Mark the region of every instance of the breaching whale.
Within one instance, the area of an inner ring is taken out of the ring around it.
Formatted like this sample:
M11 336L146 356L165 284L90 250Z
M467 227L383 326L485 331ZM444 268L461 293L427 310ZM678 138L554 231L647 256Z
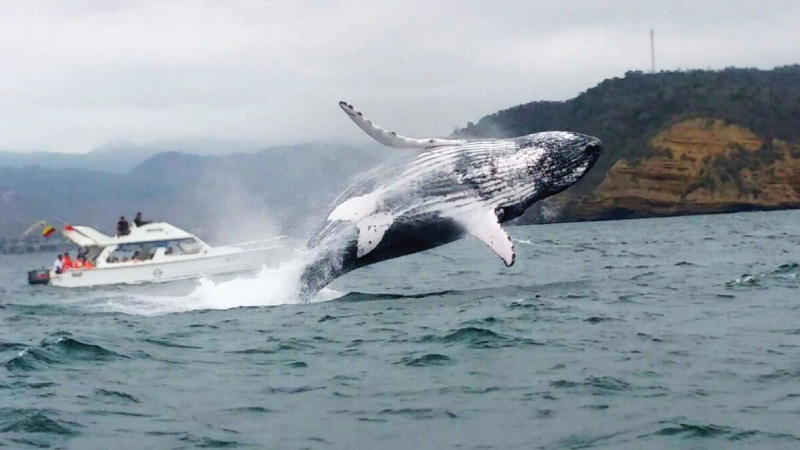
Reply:
M516 261L513 242L501 225L523 214L525 210L538 201L565 190L586 174L602 153L603 145L598 138L571 132L543 132L510 139L417 139L405 137L378 127L347 103L340 101L340 107L366 133L386 146L418 151L411 161L377 172L340 195L326 219L306 243L314 257L302 274L301 295L310 296L341 275L366 265L434 248L470 235L485 243L509 267Z

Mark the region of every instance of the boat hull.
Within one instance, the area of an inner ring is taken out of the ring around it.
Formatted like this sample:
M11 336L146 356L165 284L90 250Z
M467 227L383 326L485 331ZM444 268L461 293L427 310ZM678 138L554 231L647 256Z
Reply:
M269 262L275 249L264 249L217 255L208 255L202 257L182 260L154 262L152 261L134 262L92 269L74 269L62 274L50 273L49 283L53 286L70 288L124 284L158 283L231 273L255 270L259 269Z

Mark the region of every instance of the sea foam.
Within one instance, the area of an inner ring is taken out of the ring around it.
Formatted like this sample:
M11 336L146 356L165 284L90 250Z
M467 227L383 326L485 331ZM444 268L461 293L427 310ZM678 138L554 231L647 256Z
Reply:
M255 276L244 276L226 281L216 282L208 278L201 278L193 292L185 296L158 296L140 295L119 299L109 300L105 305L107 310L136 315L158 315L196 310L221 310L241 307L270 306L318 302L332 300L343 295L332 289L326 288L310 298L303 298L300 294L300 278L311 257L307 252L297 252L291 260L283 262L276 268L263 267Z

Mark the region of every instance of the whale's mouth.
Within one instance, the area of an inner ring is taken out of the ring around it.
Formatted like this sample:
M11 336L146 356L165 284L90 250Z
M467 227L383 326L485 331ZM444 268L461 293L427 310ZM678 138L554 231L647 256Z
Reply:
M587 146L584 150L585 154L589 156L597 157L598 156L602 153L603 149L602 145L594 143L592 143Z

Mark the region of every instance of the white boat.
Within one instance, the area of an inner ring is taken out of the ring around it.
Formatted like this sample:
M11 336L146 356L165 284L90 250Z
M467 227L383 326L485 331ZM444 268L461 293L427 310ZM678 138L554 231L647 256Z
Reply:
M61 273L49 270L49 285L63 287L85 287L118 284L134 284L163 282L254 270L273 260L277 249L281 248L281 237L216 247L211 247L194 235L167 223L152 223L132 228L128 235L112 237L86 226L67 226L61 231L65 237L86 251L86 260L92 262L93 268L73 268Z

